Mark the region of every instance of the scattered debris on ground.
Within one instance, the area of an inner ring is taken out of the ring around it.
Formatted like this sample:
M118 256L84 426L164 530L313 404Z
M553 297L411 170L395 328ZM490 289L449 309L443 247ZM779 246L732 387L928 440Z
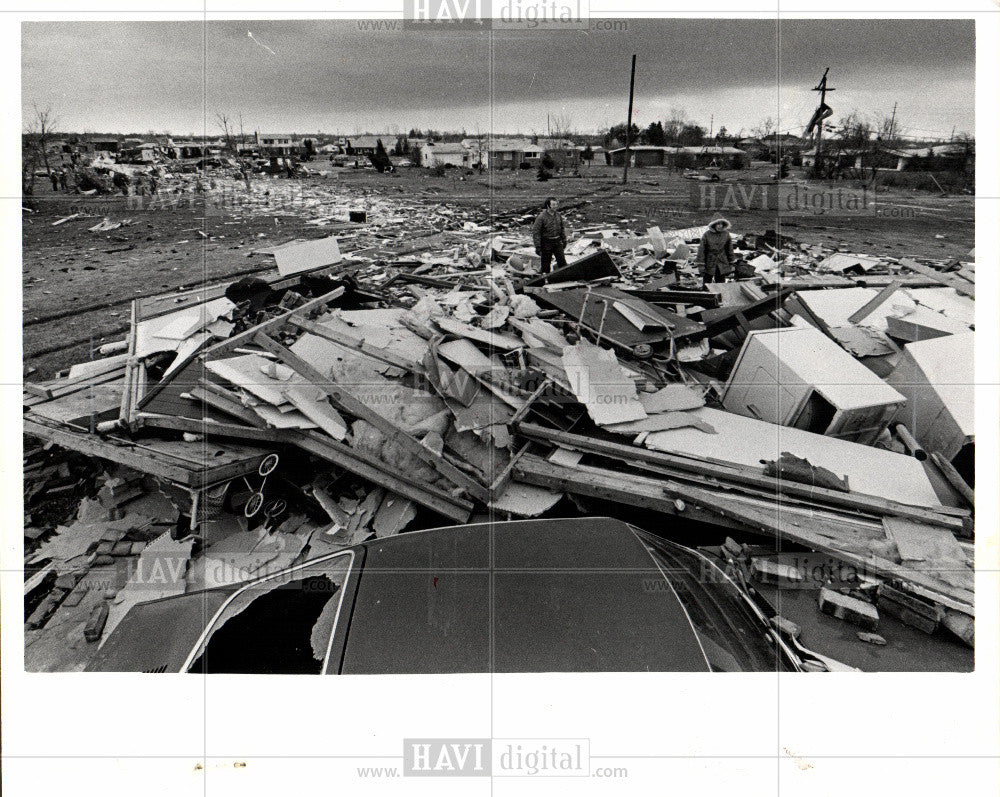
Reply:
M26 552L25 610L27 669L80 669L132 605L160 597L254 578L367 539L480 518L538 517L551 513L609 514L635 510L740 536L710 550L743 587L813 590L813 607L845 624L864 648L892 647L891 622L973 646L973 451L971 351L974 328L974 267L968 262L865 255L805 244L766 229L735 238L738 281L703 284L694 260L704 227L669 230L574 224L567 268L542 276L523 209L483 224L444 205L416 221L405 203L338 200L304 196L321 237L257 249L274 262L237 280L132 300L127 338L53 379L26 383L24 391ZM810 639L801 616L771 619L779 633ZM275 212L265 188L251 192L243 213ZM106 232L126 224L86 220L89 231Z

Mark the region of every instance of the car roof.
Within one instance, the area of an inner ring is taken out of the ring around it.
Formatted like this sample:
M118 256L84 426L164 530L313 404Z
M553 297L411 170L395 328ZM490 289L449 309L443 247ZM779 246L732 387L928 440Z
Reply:
M606 518L576 518L477 524L412 533L365 543L366 554L341 662L341 673L413 673L587 671L707 671L709 667L685 610L642 542L625 522Z

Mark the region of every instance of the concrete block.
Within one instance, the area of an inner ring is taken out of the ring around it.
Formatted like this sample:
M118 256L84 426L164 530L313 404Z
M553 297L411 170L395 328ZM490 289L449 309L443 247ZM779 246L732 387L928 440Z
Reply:
M805 580L805 575L801 569L789 564L779 562L766 558L752 558L751 563L751 574L754 579L762 583L789 586L801 586Z
M869 631L874 631L878 628L879 618L878 612L875 606L859 599L839 593L825 587L820 590L819 599L819 607L822 612L859 626Z

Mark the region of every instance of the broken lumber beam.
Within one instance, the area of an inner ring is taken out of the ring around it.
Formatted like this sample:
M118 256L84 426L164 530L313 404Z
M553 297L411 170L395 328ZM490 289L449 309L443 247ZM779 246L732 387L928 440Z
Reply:
M254 340L257 335L279 330L287 324L289 320L295 316L301 316L342 296L344 292L344 287L339 287L326 294L308 301L298 307L229 338L204 351L204 359L214 359Z
M664 490L664 481L631 474L622 474L618 472L580 466L570 467L555 464L535 455L525 453L514 465L514 476L517 481L559 491L601 499L633 507L640 507L671 515L680 515L698 521L726 526L739 530L748 530L747 526L738 522L733 522L671 498Z
M545 377L539 386L528 397L525 402L515 413L510 422L511 426L515 425L523 419L531 409L535 401L539 399L544 392L554 385L553 380L549 377Z
M879 291L874 297L849 316L847 320L852 324L857 324L870 315L876 309L887 301L902 285L901 280L893 280Z
M467 521L474 505L434 486L410 481L405 475L393 470L391 466L351 448L323 434L310 431L286 430L285 439L307 452L336 465L360 477L405 497L443 516L460 523Z
M920 571L871 554L867 555L859 554L838 545L836 540L825 534L819 534L794 521L777 506L766 509L737 502L714 492L684 485L671 484L669 490L686 500L734 521L743 522L746 526L790 542L801 544L817 552L828 554L858 569L859 573L908 585L908 589L934 602L970 615L975 614L971 593L931 577ZM857 541L848 537L844 545L852 545Z
M115 462L176 483L188 484L191 474L186 468L163 462L149 455L138 446L133 444L118 444L86 432L76 432L63 426L46 421L37 421L25 416L23 432L27 435L31 435L51 442L64 448L101 459Z
M639 468L647 463L671 470L707 476L768 491L773 494L792 496L855 511L870 513L879 516L899 516L958 531L963 529L962 518L969 515L964 511L956 513L945 508L940 511L930 508L913 507L886 499L853 492L845 493L764 475L763 469L756 470L683 457L540 426L521 421L515 428L519 434L535 441L563 446L585 452L610 457Z
M339 345L359 352L384 362L415 374L424 374L424 369L422 365L413 361L400 357L388 350L373 346L362 339L352 337L338 333L317 323L299 318L291 318L288 323L304 331Z
M966 280L921 264L910 258L901 258L899 262L901 266L923 275L938 282L939 284L951 287L961 294L974 299L975 295L975 288L974 284Z
M208 406L239 419L248 425L260 429L266 428L266 422L251 409L244 406L236 395L225 389L202 378L199 386L192 389L189 393L196 399L203 402Z
M210 420L202 420L177 416L170 416L139 412L137 416L137 422L144 426L155 428L172 430L204 435L208 437L220 437L278 444L283 441L279 430L250 427L238 424L223 423Z
M476 498L485 502L491 499L488 488L425 446L418 440L360 401L341 385L331 381L307 362L261 331L254 337L254 341L263 348L275 355L285 364L330 398L336 407L346 413L369 423L403 448L432 467L441 475Z
M481 287L473 284L468 284L456 281L446 280L408 273L397 272L381 287L385 288L397 282L420 284L429 287L433 287L448 290L456 289L463 290L479 290Z
M933 462L951 485L963 498L970 506L975 507L975 498L974 491L962 477L950 462L941 453L934 451L931 456Z
M887 614L894 617L903 623L929 634L934 633L938 628L943 611L931 604L916 598L885 584L881 584L878 589L876 601L878 608Z

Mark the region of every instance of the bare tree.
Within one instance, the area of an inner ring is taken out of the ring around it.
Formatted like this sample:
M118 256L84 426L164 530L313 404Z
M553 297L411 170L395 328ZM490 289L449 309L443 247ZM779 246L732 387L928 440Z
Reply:
M897 119L891 114L886 114L879 119L875 126L876 137L884 143L892 143L902 136L903 128Z
M962 132L953 137L953 143L960 145L963 149L964 153L967 157L975 155L975 136L967 132Z
M754 137L762 139L766 138L776 131L776 122L770 117L768 117L758 125L751 129L751 133Z
M230 121L226 113L220 112L216 112L216 120L217 126L222 130L226 148L230 153L235 154L235 150Z
M841 119L837 130L842 147L853 149L866 149L869 145L872 135L872 125L864 119L858 111L854 110L847 116Z
M684 109L680 108L672 107L663 123L664 139L670 142L677 142L684 127L687 121L687 115Z
M573 118L570 114L564 112L559 114L552 114L550 118L551 130L554 137L558 139L567 138L572 134Z
M51 179L52 171L47 152L57 120L53 115L50 106L40 110L37 105L33 105L34 115L28 126L27 131L34 142L37 153L41 155L47 173Z
M248 192L251 190L251 160L241 154L235 140L233 127L227 114L220 112L216 112L216 123L223 132L226 149L235 160L240 171ZM240 117L240 143L242 143L243 136L242 127L242 117Z

